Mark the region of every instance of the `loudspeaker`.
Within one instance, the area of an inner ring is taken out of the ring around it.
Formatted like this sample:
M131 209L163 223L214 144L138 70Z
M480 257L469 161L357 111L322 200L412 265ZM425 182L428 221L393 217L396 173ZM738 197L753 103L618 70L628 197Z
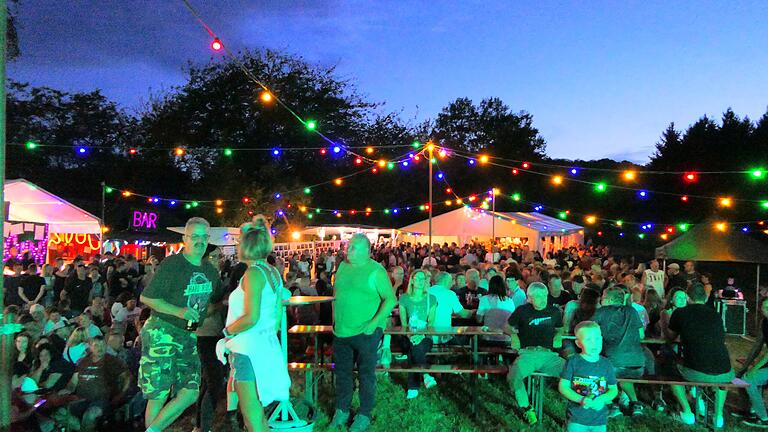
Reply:
M745 300L727 300L723 299L718 301L718 309L721 315L723 321L726 334L738 335L743 336L746 334L746 322L747 306Z

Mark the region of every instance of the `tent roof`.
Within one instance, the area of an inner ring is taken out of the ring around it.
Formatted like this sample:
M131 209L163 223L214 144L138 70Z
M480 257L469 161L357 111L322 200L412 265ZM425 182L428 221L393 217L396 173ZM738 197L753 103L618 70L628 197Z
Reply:
M584 227L568 222L540 213L506 212L496 214L509 219L514 220L519 224L527 226L543 233L565 232L578 231Z
M319 236L322 234L326 236L337 234L352 234L356 233L387 234L391 233L394 229L366 225L354 224L327 224L320 226L307 226L300 232L304 235L315 235Z
M5 201L10 202L8 220L12 221L45 223L49 224L49 232L85 234L99 234L101 230L99 218L30 182L24 179L7 180L4 187Z
M432 236L455 236L468 235L490 237L492 232L492 219L496 216L495 231L497 237L515 237L540 235L545 234L559 234L577 231L583 227L538 213L500 213L466 207L458 209L433 217ZM400 231L411 233L426 234L429 230L429 223L428 219L400 228Z
M236 245L239 238L240 232L239 228L229 227L210 227L210 236L209 243L218 246L229 246ZM179 227L168 227L167 230L184 235L184 226Z
M761 263L768 263L768 246L763 243L735 230L729 230L725 232L714 231L712 220L696 225L683 235L661 246L656 249L656 258L684 260L728 262Z

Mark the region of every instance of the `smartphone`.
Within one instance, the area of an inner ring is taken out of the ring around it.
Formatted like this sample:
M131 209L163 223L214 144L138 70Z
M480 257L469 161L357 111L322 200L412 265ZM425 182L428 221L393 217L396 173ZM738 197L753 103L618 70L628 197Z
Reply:
M47 400L45 399L40 399L40 400L36 402L33 406L33 408L38 408L47 402Z

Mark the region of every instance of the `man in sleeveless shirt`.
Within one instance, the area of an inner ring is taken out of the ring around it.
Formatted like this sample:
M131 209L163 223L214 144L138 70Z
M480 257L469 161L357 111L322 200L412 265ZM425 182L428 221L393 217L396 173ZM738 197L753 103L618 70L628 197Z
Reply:
M645 270L641 278L641 285L646 289L652 289L656 291L662 299L665 298L665 289L667 282L667 278L663 270L659 270L659 261L654 259L649 262L649 269Z
M175 421L198 397L201 379L200 364L197 348L195 330L197 324L205 319L208 305L211 300L218 301L221 296L219 273L208 260L202 260L210 235L210 225L204 218L195 217L188 220L183 236L184 252L164 258L152 280L141 296L141 301L151 309L152 314L141 330L142 354L139 367L139 385L147 402L145 422L147 432L162 431ZM176 391L173 399L168 400L172 388Z
M383 266L370 258L370 241L365 235L359 234L351 238L348 245L347 259L340 263L336 274L334 312L334 350L336 390L336 410L331 427L345 427L349 418L353 391L353 370L355 358L357 358L358 374L360 393L360 408L350 429L351 432L359 432L367 430L371 422L371 416L375 403L377 348L382 337L386 319L397 302L387 273Z

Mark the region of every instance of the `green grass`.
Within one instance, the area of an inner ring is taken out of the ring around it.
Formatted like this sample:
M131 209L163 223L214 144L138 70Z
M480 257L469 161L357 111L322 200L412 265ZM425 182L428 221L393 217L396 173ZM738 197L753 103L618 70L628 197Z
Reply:
M512 393L503 377L492 377L488 380L478 380L477 390L481 408L475 417L470 413L470 382L466 377L449 375L437 376L439 385L429 390L422 389L418 398L411 400L405 400L406 378L404 374L394 374L390 376L378 375L377 400L371 432L486 431L517 431L534 429L523 423L515 410ZM686 426L672 420L669 414L653 412L649 408L644 415L635 417L620 417L609 420L608 432L707 431L705 426ZM565 418L565 401L555 389L555 380L549 380L545 398L544 415L539 430L553 431L564 430ZM318 404L314 431L333 431L327 426L334 411L334 392L331 381L331 375L327 374L320 383ZM734 359L744 356L751 344L739 338L729 338L728 345ZM298 399L303 396L304 378L302 373L292 373L293 385L292 392ZM726 430L736 432L757 430L745 426L726 414ZM742 405L744 397L733 392L728 397L726 409L735 409ZM172 430L180 432L191 431L189 414L175 424ZM677 404L668 393L665 398L670 410L677 410ZM353 412L357 407L358 401L356 395L353 401ZM642 396L645 392L642 385L637 387ZM306 411L298 406L297 411Z

